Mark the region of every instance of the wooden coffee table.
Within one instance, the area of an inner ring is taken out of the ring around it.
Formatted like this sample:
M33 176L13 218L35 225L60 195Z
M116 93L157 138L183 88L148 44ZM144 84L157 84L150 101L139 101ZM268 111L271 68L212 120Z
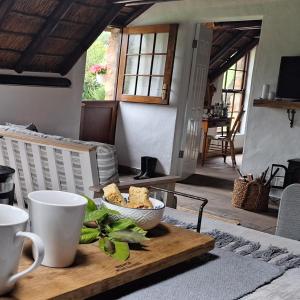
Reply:
M97 243L86 245L79 245L78 253L74 265L68 268L50 268L41 266L33 272L19 281L14 289L5 299L13 299L31 300L46 299L82 299L90 297L135 280L167 268L208 252L214 248L214 239L209 236L178 228L170 225L161 224L149 233L151 240L146 242L144 248L139 250L131 250L130 258L124 262L118 261L107 256L98 249ZM30 257L30 248L26 245L23 257L21 259L20 270L25 268L33 262Z

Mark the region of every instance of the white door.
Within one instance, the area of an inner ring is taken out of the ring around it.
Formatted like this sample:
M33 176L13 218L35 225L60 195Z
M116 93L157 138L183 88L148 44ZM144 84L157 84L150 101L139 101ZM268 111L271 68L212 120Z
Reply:
M179 172L182 177L186 177L194 173L196 169L200 146L201 138L201 124L203 112L204 100L206 88L212 41L212 30L207 28L204 24L198 24L196 30L193 55L192 60L192 66L187 101L185 110L184 127L182 138L181 149L183 152L183 156L180 160L180 165Z

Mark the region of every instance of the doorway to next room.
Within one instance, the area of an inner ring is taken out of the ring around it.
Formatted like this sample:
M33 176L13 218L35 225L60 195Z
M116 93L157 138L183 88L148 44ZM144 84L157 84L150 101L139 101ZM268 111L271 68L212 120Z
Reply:
M239 209L232 207L231 201L234 179L238 177L236 169L242 167L243 149L249 100L256 49L259 40L262 21L253 21L219 22L208 25L213 29L212 46L210 57L207 88L205 99L202 126L202 139L195 173L176 185L176 191L192 193L210 199L205 211L214 218L220 218L232 223L238 224L258 230L273 233L276 225L278 208L275 202L271 204L268 213L260 214ZM199 203L178 197L178 209L195 211L199 209Z

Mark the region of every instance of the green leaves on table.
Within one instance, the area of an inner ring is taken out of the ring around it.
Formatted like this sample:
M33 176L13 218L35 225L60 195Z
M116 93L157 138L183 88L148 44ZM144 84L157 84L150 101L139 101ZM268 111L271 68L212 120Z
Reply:
M85 227L81 229L80 243L82 244L86 244L94 242L98 238L100 233L98 229L94 228L87 228Z
M129 248L128 243L124 242L115 241L108 238L109 237L104 237L99 240L99 248L106 253L106 254L111 256L116 259L124 261L128 259L130 255L130 251Z
M129 258L130 252L128 244L132 243L136 244L136 243L140 244L150 239L146 238L147 231L137 226L134 220L128 218L116 219L115 216L119 215L119 212L114 211L102 206L98 209L93 200L85 197L88 201L86 208L84 222L84 227L81 229L80 244L87 244L99 240L99 248L108 255L116 259L124 261Z
M122 242L133 243L137 243L139 244L145 241L150 240L142 234L134 231L128 230L122 230L118 231L110 232L107 236L113 240Z
M99 210L93 200L85 196L85 197L88 201L86 208L85 213L84 223L93 222L100 222L107 218L110 215L117 215L120 213L119 212L108 209L105 207L101 207Z

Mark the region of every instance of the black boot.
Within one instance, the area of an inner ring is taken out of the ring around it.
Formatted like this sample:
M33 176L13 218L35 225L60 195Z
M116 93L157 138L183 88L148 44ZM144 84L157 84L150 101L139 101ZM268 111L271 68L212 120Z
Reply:
M139 173L135 176L134 175L134 179L139 179L146 171L146 160L150 157L144 156L142 157L141 158L141 169Z
M141 176L140 175L139 179L146 179L154 177L155 173L156 166L157 162L157 158L151 157L147 157L146 162L146 169L145 173Z

